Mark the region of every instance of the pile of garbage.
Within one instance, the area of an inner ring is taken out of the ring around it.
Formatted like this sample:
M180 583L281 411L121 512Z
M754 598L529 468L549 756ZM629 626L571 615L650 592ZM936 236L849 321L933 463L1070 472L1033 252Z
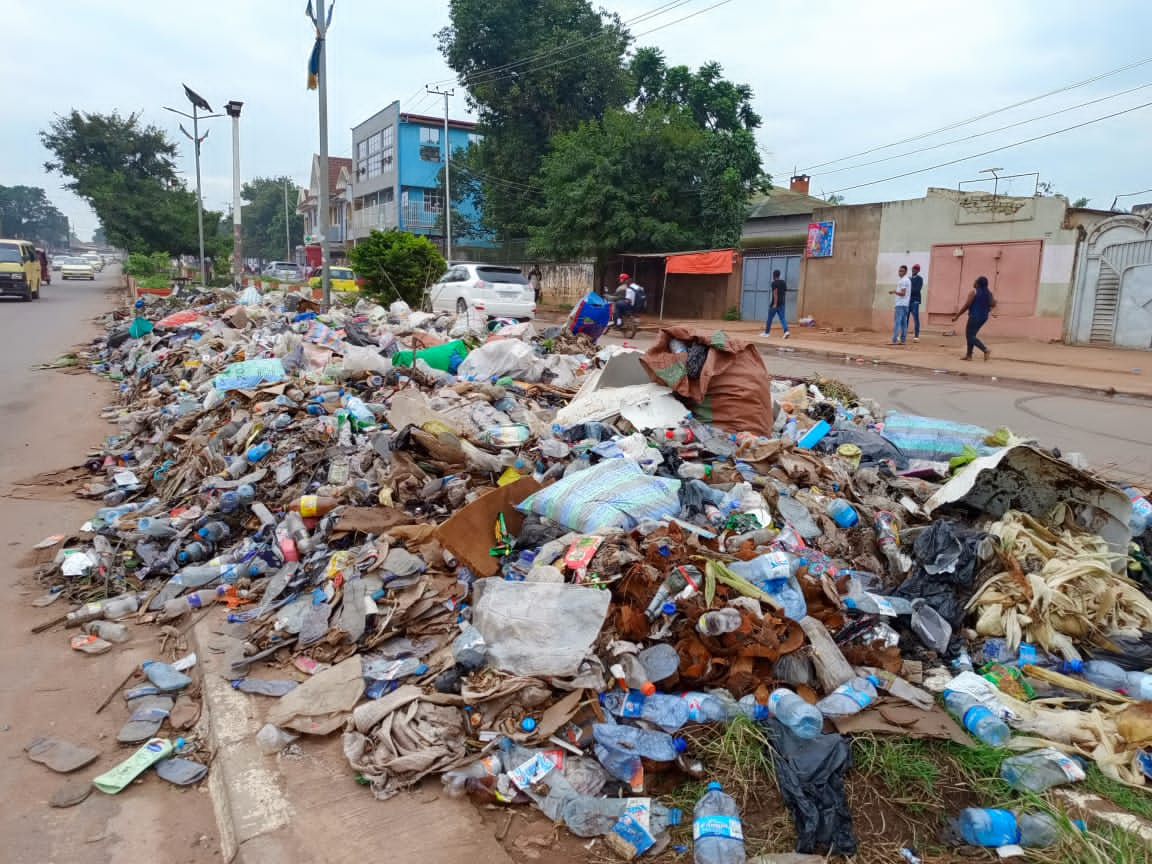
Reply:
M1152 770L1152 599L1152 506L1137 492L1093 475L1078 456L1050 452L1007 433L888 412L836 382L773 381L756 349L722 334L669 327L648 351L608 348L525 323L428 314L364 300L323 313L305 297L247 290L141 298L84 357L92 370L118 383L121 403L104 413L120 430L90 460L82 494L101 503L78 533L46 539L40 579L77 607L51 622L82 627L71 647L100 654L142 623L166 627L176 639L212 605L224 605L236 646L232 686L272 699L258 744L274 754L300 736L341 733L349 767L383 800L438 774L448 792L511 805L530 803L580 837L600 837L624 859L661 851L682 815L650 795L684 777L710 776L681 733L699 724L758 723L768 731L782 795L797 827L797 851L851 854L857 847L845 786L851 733L914 735L1028 751L1004 760L1004 777L1033 791L1084 777L1082 759L1124 784L1143 785ZM98 789L114 793L151 764L164 766L188 748L161 736L192 681L195 658L145 664L146 684L125 690L123 743L145 747ZM696 861L743 861L740 815L732 797L711 786L695 808ZM973 810L958 820L965 841L978 845L1052 843L1050 816ZM185 758L163 770L189 783L201 777Z

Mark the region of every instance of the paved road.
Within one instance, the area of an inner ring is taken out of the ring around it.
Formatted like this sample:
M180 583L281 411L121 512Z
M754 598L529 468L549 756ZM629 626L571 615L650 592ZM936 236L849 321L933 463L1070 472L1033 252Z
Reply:
M115 741L116 731L129 715L125 702L118 698L99 716L94 710L127 674L158 649L152 631L135 629L131 642L95 658L69 650L70 631L59 627L35 636L29 628L64 612L63 603L37 610L28 601L44 592L32 576L30 547L49 534L74 532L93 512L94 504L76 498L65 488L25 482L42 472L52 472L82 462L86 451L112 430L99 419L100 408L112 399L111 388L93 375L29 370L33 364L46 362L97 334L92 318L112 307L117 272L108 269L95 281L47 285L37 302L0 300L0 470L0 547L6 555L0 585L0 796L1 860L15 864L78 861L88 864L154 860L196 864L218 861L215 825L208 796L198 791L182 792L153 776L113 797L96 792L72 810L50 809L48 799L68 779L28 760L21 751L35 736L55 736L97 748L103 754L94 764L71 775L83 783L128 755Z
M1095 468L1145 487L1152 487L1152 403L1143 400L1087 396L1077 393L1066 395L1051 387L1026 388L971 381L962 376L887 370L882 366L846 364L829 359L813 359L767 346L762 350L768 370L777 377L807 377L821 374L844 381L862 396L877 400L883 408L976 424L992 430L1005 425L1018 435L1033 437L1047 447L1058 447L1064 452L1082 452ZM632 343L645 348L654 340L643 335Z

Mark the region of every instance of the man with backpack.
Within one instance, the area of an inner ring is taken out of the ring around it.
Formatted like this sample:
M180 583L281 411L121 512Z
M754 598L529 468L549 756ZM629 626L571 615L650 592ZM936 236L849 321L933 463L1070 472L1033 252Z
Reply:
M618 328L622 326L624 316L628 314L638 314L643 312L646 306L646 290L632 281L630 274L622 273L619 277L619 281L615 306L615 323Z

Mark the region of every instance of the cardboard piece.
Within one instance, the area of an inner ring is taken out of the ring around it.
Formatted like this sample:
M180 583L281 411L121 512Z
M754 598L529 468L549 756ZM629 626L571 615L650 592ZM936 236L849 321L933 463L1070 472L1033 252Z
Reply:
M841 734L863 733L867 732L908 736L920 739L931 738L949 740L962 745L972 747L977 745L944 709L938 706L927 712L904 702L886 700L877 704L875 708L853 715L831 719L835 727Z
M234 306L225 311L220 318L236 329L244 329L247 325L249 320L244 306Z
M498 559L490 555L489 551L495 544L494 525L499 515L503 512L508 533L518 535L525 517L515 509L515 505L543 487L533 478L526 476L516 482L493 490L457 511L452 517L440 525L436 535L440 543L478 576L495 576L499 571Z
M384 534L399 526L412 525L415 521L414 517L400 509L380 506L378 507L347 507L341 511L333 530L338 534L357 532L376 535Z

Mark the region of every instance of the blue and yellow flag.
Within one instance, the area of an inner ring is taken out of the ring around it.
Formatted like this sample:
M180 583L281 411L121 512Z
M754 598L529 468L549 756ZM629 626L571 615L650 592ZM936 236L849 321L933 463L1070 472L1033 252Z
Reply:
M308 70L307 89L314 90L318 87L320 53L323 41L321 37L318 21L313 9L312 0L309 0L306 10L306 14L316 29L316 39L309 59ZM325 31L331 23L335 0L331 0L326 17ZM320 10L323 15L323 0L321 0Z

